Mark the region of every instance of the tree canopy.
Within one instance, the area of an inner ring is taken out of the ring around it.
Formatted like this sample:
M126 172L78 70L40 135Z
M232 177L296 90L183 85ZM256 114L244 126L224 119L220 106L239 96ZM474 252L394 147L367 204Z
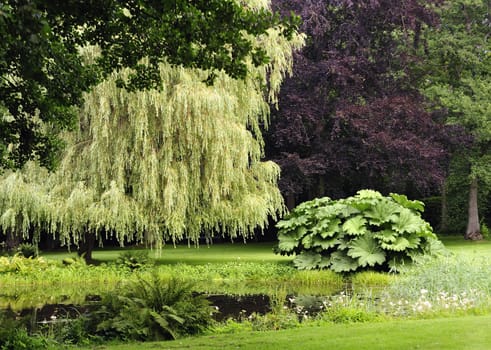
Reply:
M43 230L59 236L64 244L80 243L90 237L114 236L122 243L135 240L157 245L169 240L176 242L185 238L197 242L202 234L209 236L221 234L233 237L251 235L257 227L264 227L268 220L284 210L282 198L277 187L279 169L274 163L262 161L263 147L260 125L268 123L269 103L274 103L284 75L291 71L293 50L300 48L304 37L294 33L289 41L277 27L253 39L270 59L268 64L257 66L251 61L246 61L248 74L242 79L235 79L222 72L217 72L213 86L205 83L211 71L163 63L159 64L159 75L163 83L159 90L129 91L118 86L120 79L127 81L132 73L129 69L114 74L85 95L78 126L74 132L66 133L64 139L68 146L57 171L51 174L31 163L22 171L6 173L0 183L0 225L5 232L11 231L28 235ZM87 61L99 58L96 47L83 50ZM248 5L266 8L268 1L252 2Z
M423 83L423 90L425 94L447 110L447 120L449 124L462 126L473 138L473 142L461 144L455 162L464 171L450 173L451 177L461 177L461 181L450 180L449 184L460 182L460 188L450 188L453 196L460 196L454 192L470 192L469 209L469 223L466 238L480 237L480 224L478 216L477 197L478 187L483 187L488 193L491 188L490 148L491 142L491 47L490 43L491 27L491 4L485 1L465 0L447 1L439 10L442 23L425 34L425 63L424 68L427 72L427 78ZM466 219L460 215L452 213L461 220ZM465 207L463 202L459 207Z
M415 69L421 62L413 48L421 45L421 27L437 24L437 16L430 8L415 0L345 1L278 1L273 2L277 8L286 11L293 10L302 16L303 23L300 29L308 35L306 47L295 56L294 75L285 81L279 100L279 109L273 113L270 131L266 134L267 156L282 167L280 186L285 195L307 198L328 195L336 198L345 196L354 190L367 187L387 191L407 192L412 190L421 193L437 189L444 179L449 138L454 133L443 125L440 112L428 113L428 101L417 91L422 77Z
M208 70L208 75L202 78L210 83L221 70L233 78L246 78L250 61L254 67L264 65L270 58L265 50L253 39L276 27L281 35L290 38L298 22L294 16L283 19L258 5L260 1L246 3L235 0L190 1L184 0L164 1L108 0L99 1L53 0L5 0L0 5L0 135L0 169L21 167L27 160L38 159L42 165L51 169L56 165L63 143L58 136L60 131L76 127L76 107L82 104L82 94L114 71L126 68L131 70L124 78L117 81L118 85L133 90L161 87L160 63ZM99 57L88 65L80 54L80 48L89 45L97 45L100 49Z

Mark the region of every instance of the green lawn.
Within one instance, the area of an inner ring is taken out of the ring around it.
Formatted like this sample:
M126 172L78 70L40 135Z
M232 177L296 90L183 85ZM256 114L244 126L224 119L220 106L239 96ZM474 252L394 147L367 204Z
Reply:
M98 347L84 348L89 349L123 350L136 349L185 349L204 350L227 349L256 350L298 350L320 349L353 350L406 350L410 349L439 350L489 350L491 346L491 333L488 326L491 322L491 316L468 316L462 317L426 320L414 320L374 323L352 324L341 324L313 327L306 327L289 330L261 332L251 332L198 337L165 342L157 342L117 345L106 345Z
M155 250L149 255L156 258L156 264L170 264L183 263L192 265L210 263L235 262L243 261L262 262L279 262L277 263L292 261L292 257L277 255L273 253L273 249L274 243L270 242L264 243L248 243L239 242L235 243L221 243L208 246L202 245L198 247L183 245L172 246L167 244L161 251ZM110 249L96 249L93 253L93 257L96 261L103 262L115 260L123 251L136 248L112 248ZM58 252L48 252L41 255L51 259L60 260L68 256L76 256L76 253Z
M219 243L208 246L202 245L198 247L183 245L166 245L161 251L153 250L151 256L156 258L156 264L169 264L184 263L194 265L198 264L247 261L258 262L270 262L285 263L294 259L290 256L283 256L274 254L272 250L275 243L271 242L255 243L256 242L246 243L240 242L233 243ZM491 240L477 241L476 242L464 240L463 236L447 236L441 235L440 238L448 249L458 254L471 255L491 256ZM125 250L136 248L122 248L96 249L93 254L95 260L101 262L106 262L114 260ZM59 251L57 252L48 252L41 254L45 257L56 260L61 260L69 256L76 257L76 253L70 253L66 251Z
M487 256L491 257L491 240L489 239L484 240L480 241L469 241L464 239L462 235L458 236L446 236L442 235L438 237L450 251L460 255L473 256Z

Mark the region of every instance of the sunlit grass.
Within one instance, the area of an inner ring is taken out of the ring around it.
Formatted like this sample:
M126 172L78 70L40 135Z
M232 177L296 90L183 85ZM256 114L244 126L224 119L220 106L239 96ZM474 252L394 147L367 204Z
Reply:
M165 349L183 349L206 350L225 349L260 350L295 350L299 349L306 350L331 349L344 350L380 350L420 349L431 350L460 350L464 349L483 350L488 350L491 343L491 333L485 325L491 323L491 316L481 316L479 317L465 317L423 320L360 323L356 324L326 324L314 327L304 327L278 331L256 332L241 332L234 334L221 334L209 336L183 339L167 342L132 343L116 345L104 345L104 349L109 350L152 349L160 348Z
M478 255L487 257L491 258L491 240L486 239L479 241L472 241L464 239L463 235L439 235L439 238L450 251L454 253L459 255L472 256L474 257Z

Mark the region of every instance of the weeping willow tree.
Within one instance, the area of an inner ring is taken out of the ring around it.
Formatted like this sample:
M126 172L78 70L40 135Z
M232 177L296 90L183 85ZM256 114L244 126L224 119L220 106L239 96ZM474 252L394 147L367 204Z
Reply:
M126 70L114 75L85 96L84 106L80 109L78 130L65 136L68 147L57 171L51 175L31 163L20 172L5 174L0 184L0 225L5 234L14 233L24 236L38 237L41 230L58 235L64 245L89 245L103 236L116 237L120 243L137 241L159 246L163 242L187 239L197 243L200 236L226 235L232 237L248 237L258 228L264 228L270 218L282 213L284 206L277 184L279 169L275 163L262 161L263 145L260 127L268 124L269 104L274 103L283 77L291 71L292 52L302 46L304 38L296 33L289 41L280 34L282 28L277 28L256 39L271 59L267 65L256 67L251 63L248 68L251 73L243 80L236 80L219 73L211 87L204 83L210 72L162 64L160 68L163 84L158 91L130 92L117 88L117 81L129 74ZM254 0L248 5L258 7L268 6L266 1ZM97 55L97 49L85 49L88 56Z

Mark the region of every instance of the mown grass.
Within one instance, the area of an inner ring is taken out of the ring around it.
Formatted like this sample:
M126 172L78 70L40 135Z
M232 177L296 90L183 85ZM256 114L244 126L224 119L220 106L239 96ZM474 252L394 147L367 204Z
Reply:
M288 350L330 349L345 350L398 350L402 349L449 350L489 350L491 342L491 333L485 325L491 324L491 316L468 316L441 319L400 321L354 324L330 324L286 330L261 332L244 332L231 335L227 334L181 339L173 341L108 345L88 347L83 349L125 350L136 349L166 349L170 350L185 349L204 350L227 349L256 350L275 350L279 349Z
M465 240L462 235L440 235L439 238L450 251L454 253L462 256L473 257L480 256L487 257L491 258L491 240L487 239L479 241L473 241Z
M283 264L287 264L294 258L286 256L276 255L273 252L274 243L269 242L263 243L223 243L208 245L201 245L197 247L185 245L166 245L160 250L155 249L150 251L150 255L155 261L156 265L182 264L197 265L211 263L240 262L265 262ZM116 260L121 253L128 250L145 250L145 248L113 248L111 249L96 249L93 253L93 257L96 263L107 263ZM76 253L69 253L65 251L60 251L56 252L49 252L41 254L47 258L60 261L67 257L76 257Z

